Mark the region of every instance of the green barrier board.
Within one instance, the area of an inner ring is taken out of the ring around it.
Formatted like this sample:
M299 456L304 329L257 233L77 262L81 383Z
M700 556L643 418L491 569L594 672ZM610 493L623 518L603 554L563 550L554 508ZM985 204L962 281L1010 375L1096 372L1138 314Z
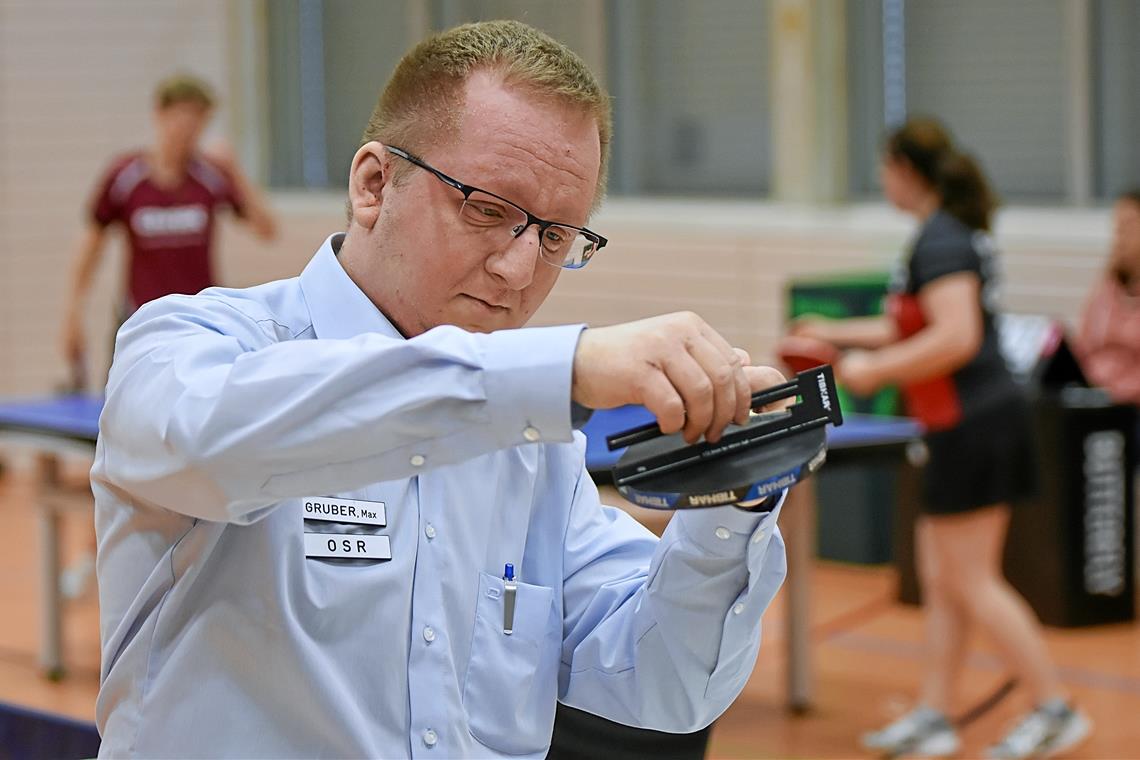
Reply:
M889 278L887 272L861 272L828 276L824 278L806 278L791 282L787 289L787 316L789 320L809 314L835 319L878 315L883 313ZM887 415L896 415L902 412L897 388L887 387L868 398L853 396L840 385L839 394L841 407L845 412Z

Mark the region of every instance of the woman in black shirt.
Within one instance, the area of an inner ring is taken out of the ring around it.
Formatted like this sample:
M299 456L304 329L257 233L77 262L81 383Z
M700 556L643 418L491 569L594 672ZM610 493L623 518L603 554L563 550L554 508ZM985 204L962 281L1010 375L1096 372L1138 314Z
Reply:
M929 459L924 478L924 512L916 526L917 558L927 621L928 659L919 707L885 728L862 737L865 748L889 754L954 755L961 745L949 719L971 625L989 634L1038 706L989 752L992 757L1018 758L1056 754L1080 742L1090 731L1089 719L1069 706L1032 611L1002 575L1001 563L1011 504L1033 493L1034 471L1029 411L1000 354L995 326L995 260L988 232L996 201L976 161L956 150L946 130L934 120L914 118L889 136L881 168L884 193L893 205L917 218L922 226L892 284L886 316L837 321L809 318L795 323L792 333L824 340L848 350L836 366L840 381L855 394L869 394L886 384L900 385L910 414L924 423Z

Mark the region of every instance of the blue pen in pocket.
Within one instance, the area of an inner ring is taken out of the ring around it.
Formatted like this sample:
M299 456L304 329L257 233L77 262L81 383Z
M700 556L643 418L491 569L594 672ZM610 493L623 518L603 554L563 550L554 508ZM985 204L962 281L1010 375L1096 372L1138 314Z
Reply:
M517 583L515 579L514 566L510 563L505 563L503 578L504 584L504 607L503 630L504 634L509 635L513 633L513 624L515 609L515 605L517 590Z

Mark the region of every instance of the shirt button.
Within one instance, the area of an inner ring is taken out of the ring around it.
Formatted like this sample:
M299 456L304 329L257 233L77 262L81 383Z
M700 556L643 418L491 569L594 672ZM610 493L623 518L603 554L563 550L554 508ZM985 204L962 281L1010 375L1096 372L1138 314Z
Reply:
M730 531L725 527L722 526L717 528L714 533L717 538L723 540L728 540L731 536Z
M414 467L420 467L424 465L426 460L424 456L419 454L415 454L410 459L410 464Z
M434 641L436 637L435 633L432 627L426 625L423 630L423 637L426 642L430 643Z
M539 431L534 426L527 426L523 432L523 437L529 442L538 442L541 436Z
M736 615L740 615L744 610L744 606L741 602L734 605L732 612Z
M425 527L425 534L428 539L433 539L436 535L436 530L432 524L428 523Z
M426 746L430 748L436 746L438 739L438 737L435 731L431 729L426 729L423 734L423 741Z
M758 544L765 536L765 531L761 529L755 532L751 540L752 544Z

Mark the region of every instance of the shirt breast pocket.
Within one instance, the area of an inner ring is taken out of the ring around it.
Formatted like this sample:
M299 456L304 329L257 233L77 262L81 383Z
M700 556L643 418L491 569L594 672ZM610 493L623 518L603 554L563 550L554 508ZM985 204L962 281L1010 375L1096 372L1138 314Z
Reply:
M504 614L503 581L487 573L481 573L475 624L463 696L463 701L472 736L491 749L510 754L527 754L542 751L550 742L556 706L559 661L561 648L561 624L552 588L518 582L512 634L504 634Z

